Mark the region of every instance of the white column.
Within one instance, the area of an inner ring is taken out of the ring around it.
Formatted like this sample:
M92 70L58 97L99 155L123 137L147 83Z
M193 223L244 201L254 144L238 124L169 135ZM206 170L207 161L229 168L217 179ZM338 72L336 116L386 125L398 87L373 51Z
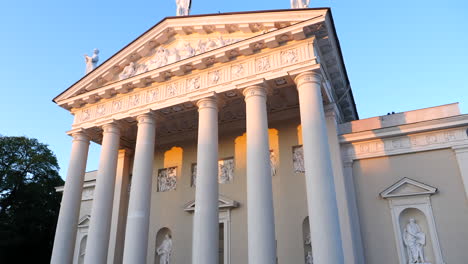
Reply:
M126 149L120 149L119 152L117 164L116 180L114 196L114 200L112 214L112 218L107 263L122 263L123 259L123 255L124 239L127 216L128 202L129 195L130 167L131 158L133 151Z
M138 129L135 150L131 189L125 237L123 263L126 264L141 264L146 263L148 242L149 222L150 205L152 181L153 164L155 143L155 130L156 126L154 117L149 114L138 116Z
M271 173L267 115L266 106L266 90L262 85L247 87L243 92L246 104L247 157L247 198L248 220L248 254L249 264L272 264L276 263L276 249L274 216Z
M73 140L70 160L59 214L55 236L51 260L51 264L55 264L72 263L73 255L75 244L77 228L82 192L90 139L89 137L82 132L73 133Z
M456 155L460 172L464 186L466 198L468 199L468 144L464 145L461 145L452 147Z
M344 263L336 196L327 133L321 94L321 78L320 74L313 72L305 72L299 74L295 79L299 95L301 121L302 129L306 185L312 244L312 248L314 263L323 264L340 264Z
M202 99L197 103L199 115L198 137L197 160L197 168L194 223L193 228L193 244L192 255L193 257L192 264L219 264L219 226L218 203L218 110L216 98L211 97Z
M109 243L110 231L114 193L115 182L117 162L120 139L120 129L118 125L113 123L103 125L103 136L99 166L96 179L96 184L95 188L91 214L90 225L88 233L86 252L84 263L89 264L99 264L107 262L107 255Z

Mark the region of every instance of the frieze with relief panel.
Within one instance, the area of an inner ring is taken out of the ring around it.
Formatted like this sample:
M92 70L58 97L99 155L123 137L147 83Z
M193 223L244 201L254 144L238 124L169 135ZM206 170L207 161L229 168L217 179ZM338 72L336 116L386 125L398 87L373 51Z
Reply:
M290 46L284 49L249 57L243 60L236 61L236 64L229 64L214 68L205 70L199 73L182 78L168 81L149 88L141 89L128 94L80 109L75 114L74 127L79 127L85 123L91 123L98 120L109 118L116 114L123 114L131 117L128 111L135 108L157 109L162 107L156 104L163 102L171 104L167 100L184 96L196 96L207 91L209 89L215 91L219 89L227 90L236 88L234 82L241 80L249 76L268 79L269 74L273 71L278 71L282 69L288 70L298 64L301 66L315 64L313 49L313 41Z

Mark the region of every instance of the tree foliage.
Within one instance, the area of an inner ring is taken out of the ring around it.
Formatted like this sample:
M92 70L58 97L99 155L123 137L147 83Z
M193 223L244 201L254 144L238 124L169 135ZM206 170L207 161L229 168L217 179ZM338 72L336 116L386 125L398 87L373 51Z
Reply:
M60 204L61 195L56 192L54 187L63 185L63 181L59 175L59 166L56 158L48 146L39 142L35 139L24 137L12 137L0 136L0 263L49 263Z

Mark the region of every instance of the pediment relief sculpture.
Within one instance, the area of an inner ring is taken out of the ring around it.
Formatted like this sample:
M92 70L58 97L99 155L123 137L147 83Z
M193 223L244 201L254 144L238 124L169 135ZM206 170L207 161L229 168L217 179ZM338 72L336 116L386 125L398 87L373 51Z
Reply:
M172 45L159 46L153 49L150 53L151 55L142 59L138 62L130 62L127 66L126 65L118 76L118 80L123 80L134 76L143 73L165 66L172 63L198 55L242 40L245 38L230 38L224 39L222 35L217 37L196 39L181 41Z

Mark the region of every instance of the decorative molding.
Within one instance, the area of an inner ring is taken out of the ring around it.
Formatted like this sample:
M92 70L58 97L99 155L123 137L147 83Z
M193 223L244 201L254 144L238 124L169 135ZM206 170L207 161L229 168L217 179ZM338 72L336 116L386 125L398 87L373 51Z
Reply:
M431 203L430 194L425 194L423 195L417 195L394 197L388 197L389 206L392 217L393 228L398 254L399 264L407 264L407 253L403 236L404 232L404 228L402 226L402 220L409 217L412 218L418 218L419 221L425 224L426 228L424 231L427 235L427 239L431 241L432 249L426 246L425 249L429 250L434 259L431 259L425 263L420 263L423 264L429 263L434 264L446 264L443 260L437 232L436 225ZM427 186L422 183L418 183ZM431 188L435 188L430 186L429 186ZM412 212L408 210L413 210Z
M88 228L89 226L90 221L91 217L89 214L86 214L86 215L80 218L78 222L78 226L76 227L81 228Z
M378 139L374 139L362 142L358 142L345 144L342 143L342 153L345 160L356 160L360 159L385 156L409 153L446 148L450 148L459 144L468 143L468 138L465 132L465 128L455 128L453 129L447 129L430 132L418 133L410 134L403 136L387 137Z
M406 177L404 177L399 181L389 187L379 194L382 198L401 197L405 196L426 195L432 195L437 192L437 188L428 185L411 179ZM402 190L407 186L413 186L417 188L415 189L407 191ZM398 192L399 189L400 189L404 192Z
M82 194L82 201L93 200L94 196L94 186L92 187L88 187L83 189Z
M233 65L225 65L202 71L194 75L189 75L165 82L148 88L140 89L126 95L121 95L105 101L76 110L73 127L90 127L94 126L96 122L102 122L113 119L121 119L133 116L133 110L143 110L141 109L154 110L161 109L169 105L174 105L180 102L190 101L189 98L198 96L209 91L222 92L237 89L240 82L232 82L247 76L255 76L258 80L269 76L271 71L284 71L287 76L288 67L292 67L296 64L315 64L315 58L310 50L313 49L313 42L306 42L290 46L267 53L249 57ZM297 61L288 65L281 63L281 55L284 50L297 54Z
M222 195L219 195L218 201L218 205L219 209L229 209L236 208L240 205L239 204L238 202L227 197ZM196 201L194 200L192 200L184 205L184 211L190 212L194 212L195 210L195 205Z
M305 171L304 163L304 159L303 146L301 145L297 146L293 146L292 148L293 164L294 172L297 173L304 173Z
M157 191L160 192L166 192L168 191L175 190L177 185L177 167L175 166L176 167L171 167L160 169L158 170L157 183Z

